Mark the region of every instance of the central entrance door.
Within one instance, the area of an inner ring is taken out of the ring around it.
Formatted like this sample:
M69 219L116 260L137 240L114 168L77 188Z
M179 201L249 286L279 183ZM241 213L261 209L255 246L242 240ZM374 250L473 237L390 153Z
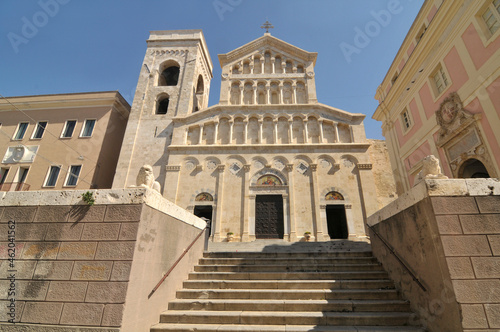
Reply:
M327 219L328 233L331 239L348 239L348 230L345 209L345 205L327 205L326 208Z
M283 203L283 197L280 195L256 195L256 202L255 225L255 234L257 239L282 239L284 234Z

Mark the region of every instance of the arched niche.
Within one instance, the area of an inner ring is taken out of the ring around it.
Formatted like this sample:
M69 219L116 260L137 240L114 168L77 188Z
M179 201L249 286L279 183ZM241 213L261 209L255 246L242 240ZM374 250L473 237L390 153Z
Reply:
M458 178L489 178L490 175L485 165L479 160L474 158L470 158L462 163L459 169L458 174Z
M199 194L195 197L195 202L213 202L214 200L213 196L209 193L205 192L203 192Z

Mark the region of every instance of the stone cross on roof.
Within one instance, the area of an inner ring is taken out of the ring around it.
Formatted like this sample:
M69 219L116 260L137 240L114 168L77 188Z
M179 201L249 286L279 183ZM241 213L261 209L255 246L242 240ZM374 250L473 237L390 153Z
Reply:
M266 33L269 33L269 29L275 28L274 27L270 22L269 23L267 19L266 22L259 28L266 29Z

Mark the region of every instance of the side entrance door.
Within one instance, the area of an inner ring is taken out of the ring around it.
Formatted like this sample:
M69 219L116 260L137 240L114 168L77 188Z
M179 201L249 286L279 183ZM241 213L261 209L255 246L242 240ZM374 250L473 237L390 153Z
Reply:
M281 195L256 195L256 202L255 225L255 234L257 239L282 239L284 234L283 204L283 199Z

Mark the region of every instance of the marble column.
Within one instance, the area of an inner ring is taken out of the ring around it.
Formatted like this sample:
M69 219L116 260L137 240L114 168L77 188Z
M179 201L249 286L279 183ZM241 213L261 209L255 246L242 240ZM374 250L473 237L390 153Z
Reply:
M165 183L168 183L171 189L167 190L166 189L168 188L163 188L164 190L164 197L170 201L172 202L176 202L176 198L178 190L179 173L180 173L181 166L171 166L167 165L166 168Z
M244 120L243 123L244 121L244 137L243 144L247 144L248 128L248 120Z
M319 203L319 191L317 171L317 164L310 164L311 171L311 175L313 186L313 207L312 207L315 212L315 217L314 221L316 229L316 241L323 241L324 239L323 226L321 222Z
M335 123L332 125L334 126L335 142L336 143L340 143L339 138L338 125L339 124Z
M249 237L249 241L253 241L256 239L255 232L255 219L256 199L256 195L252 194L254 195L249 195L248 200L248 223Z
M239 101L240 99L239 104L241 105L245 104L244 103L244 86L240 86L239 89L239 98L240 96Z
M292 144L293 144L293 120L290 120L288 121L289 125L289 143Z
M215 215L215 223L213 223L212 228L213 228L212 233L213 234L212 239L213 242L221 242L222 238L220 233L222 220L223 198L224 176L225 165L218 165L217 169L219 173L217 179L217 188L216 186L217 197Z
M202 125L199 125L200 131L198 144L201 145L203 144L203 138L204 128L204 124L200 124Z
M274 75L275 71L275 58L273 57L271 57L272 68L272 72Z
M283 213L284 219L283 217L284 227L284 240L291 242L290 235L290 219L289 208L288 203L289 197L286 193L282 195L283 203Z
M266 94L267 98L266 96L267 104L270 105L271 103L271 89L270 85L266 85Z
M184 145L187 145L188 141L189 128L186 128L185 130L184 141Z
M297 104L297 86L295 82L294 82L292 86L293 92L293 103L296 104Z
M328 230L327 219L326 209L326 205L320 205L319 207L320 215L319 219L322 226L322 230L323 228L326 232L323 236L324 239L322 240L329 240L331 239L327 231Z
M252 89L253 87L253 104L256 105L257 105L258 98L257 97L257 86L253 86Z
M278 144L278 120L276 119L273 120L274 128L274 144Z
M284 104L283 91L284 85L283 87L283 82L280 82L279 87L279 96L278 101L279 99L279 104Z
M259 144L263 144L263 120L258 120L259 126Z
M241 242L248 242L250 241L249 218L250 218L249 207L250 206L249 201L250 173L250 165L243 165L244 175L244 196L243 213L244 217L242 231Z
M324 143L324 133L323 124L323 120L319 120L318 122L320 131L320 143Z
M215 124L214 137L214 144L217 145L218 143L218 132L219 126L219 122L218 120Z
M306 120L303 121L304 129L304 136L305 134L304 141L305 143L309 143L308 134L308 121Z
M229 140L229 144L232 144L233 142L233 130L234 122L232 119L230 122L229 120L230 127Z
M297 237L295 216L294 203L295 190L294 189L294 164L286 164L286 168L288 172L289 200L289 221L290 225L289 234L289 242L295 242L299 240Z

